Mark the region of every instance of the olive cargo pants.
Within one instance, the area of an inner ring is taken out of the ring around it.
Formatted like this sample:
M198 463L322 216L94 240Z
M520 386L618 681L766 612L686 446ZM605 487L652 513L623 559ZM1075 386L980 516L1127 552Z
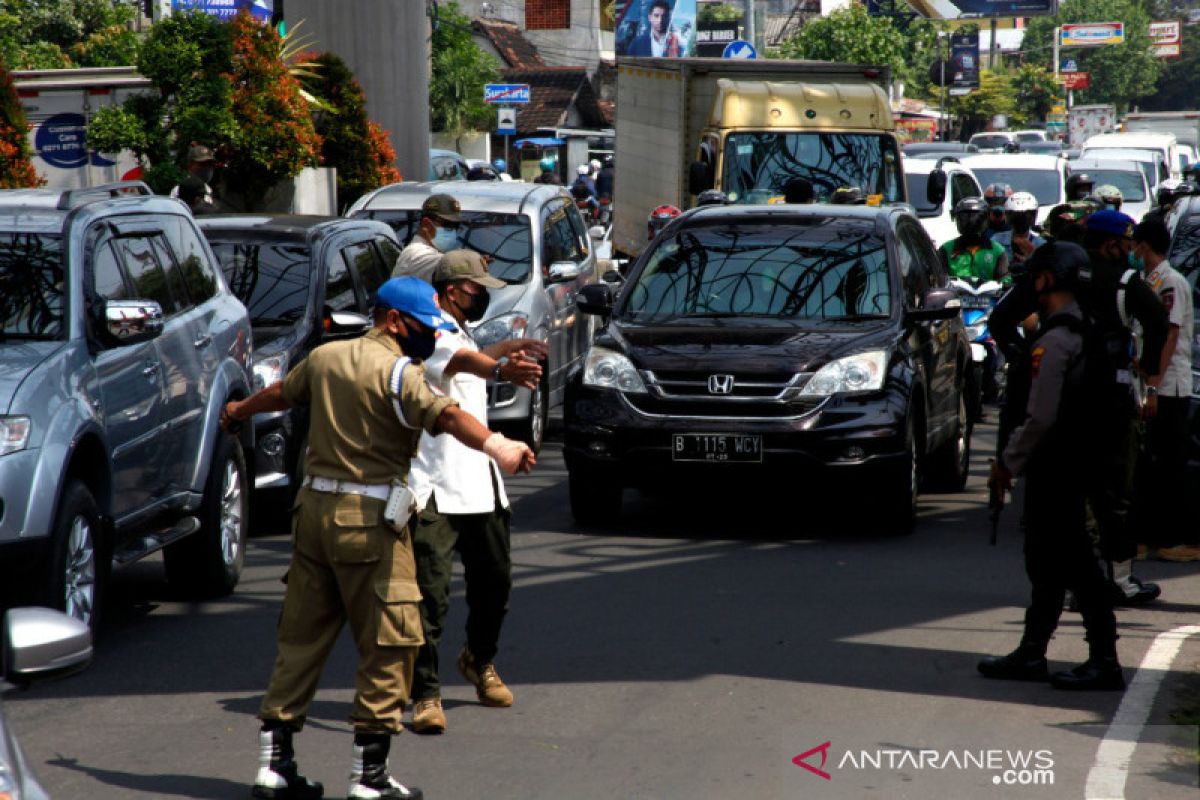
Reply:
M423 639L418 603L420 599L409 533L400 536L382 521L383 501L357 495L320 493L302 488L293 511L293 554L287 577L287 589L278 628L278 654L271 679L258 718L285 722L297 729L303 725L323 667L343 625L348 621L359 656L355 698L350 720L357 732L399 733L405 704L409 697L416 651Z
M440 695L438 650L449 605L453 555L457 549L463 562L468 614L466 625L467 647L478 664L490 663L496 655L502 623L508 609L512 585L511 571L509 510L498 507L491 513L446 515L438 513L435 498L431 497L425 509L417 519L413 533L420 587L423 597L420 610L426 639L417 656L413 690L414 701Z

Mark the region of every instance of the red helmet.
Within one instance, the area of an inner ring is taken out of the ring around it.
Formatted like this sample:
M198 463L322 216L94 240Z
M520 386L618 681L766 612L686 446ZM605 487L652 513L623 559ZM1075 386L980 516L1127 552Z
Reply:
M661 205L653 210L650 214L648 220L648 238L652 240L662 228L666 226L671 220L677 217L682 213L679 208L672 205Z

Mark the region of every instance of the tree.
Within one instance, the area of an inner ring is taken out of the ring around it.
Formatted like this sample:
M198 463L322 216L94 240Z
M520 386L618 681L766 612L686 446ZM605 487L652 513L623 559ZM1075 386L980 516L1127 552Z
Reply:
M450 134L457 139L469 130L491 130L494 112L483 100L484 84L498 81L500 77L495 62L475 45L471 33L470 20L459 11L457 4L453 2L439 8L438 24L433 33L431 45L432 59L429 98L432 129Z
M1036 17L1029 22L1022 44L1022 50L1026 63L1047 65L1051 67L1054 27L1066 23L1081 23L1112 20L1125 22L1125 42L1119 45L1105 45L1063 50L1079 63L1079 70L1091 73L1091 88L1075 93L1075 103L1113 103L1123 112L1131 100L1151 92L1162 69L1160 61L1151 54L1148 28L1150 17L1144 4L1136 0L1062 0L1056 16Z
M1015 116L1024 122L1036 120L1045 120L1054 106L1062 103L1064 96L1064 90L1054 79L1052 73L1040 65L1030 64L1022 64L1011 78L1012 89L1015 94Z
M367 192L385 184L400 181L400 175L394 166L395 155L386 130L370 121L367 114L364 92L350 69L340 57L333 53L324 53L304 59L315 67L302 81L311 93L318 97L328 106L328 110L317 115L316 131L322 140L321 153L322 165L337 169L337 208L345 208Z
M36 172L31 162L27 135L28 127L25 114L9 72L0 59L0 189L31 188L46 183Z
M1186 110L1200 108L1200 97L1197 97L1196 88L1200 83L1200 27L1191 25L1182 27L1181 58L1168 60L1164 63L1161 75L1153 91L1139 99L1138 103L1140 110L1149 111Z
M36 69L133 65L136 59L138 40L131 26L138 12L139 3L135 0L6 0L0 7L0 54L15 69Z
M963 136L985 128L996 115L1013 115L1017 107L1011 80L1007 74L999 71L980 70L980 88L955 99L951 106L954 111L963 117Z
M705 3L699 6L698 18L699 22L740 22L743 17L743 9L724 2L716 2L714 3Z

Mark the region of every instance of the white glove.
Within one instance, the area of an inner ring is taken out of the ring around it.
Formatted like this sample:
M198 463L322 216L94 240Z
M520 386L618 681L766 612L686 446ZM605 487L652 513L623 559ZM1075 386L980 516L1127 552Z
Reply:
M494 433L485 440L482 448L483 452L495 460L502 471L510 475L516 474L524 466L526 472L535 460L532 450L524 443L510 439L499 433Z

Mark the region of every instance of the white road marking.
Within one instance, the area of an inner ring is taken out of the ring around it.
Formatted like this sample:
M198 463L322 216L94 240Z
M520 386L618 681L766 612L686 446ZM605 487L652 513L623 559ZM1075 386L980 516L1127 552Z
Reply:
M1148 719L1158 689L1187 637L1200 633L1200 625L1189 625L1175 628L1158 635L1146 653L1132 682L1127 689L1120 705L1097 750L1095 761L1088 774L1085 789L1085 800L1125 800L1125 791L1129 768L1142 731Z

